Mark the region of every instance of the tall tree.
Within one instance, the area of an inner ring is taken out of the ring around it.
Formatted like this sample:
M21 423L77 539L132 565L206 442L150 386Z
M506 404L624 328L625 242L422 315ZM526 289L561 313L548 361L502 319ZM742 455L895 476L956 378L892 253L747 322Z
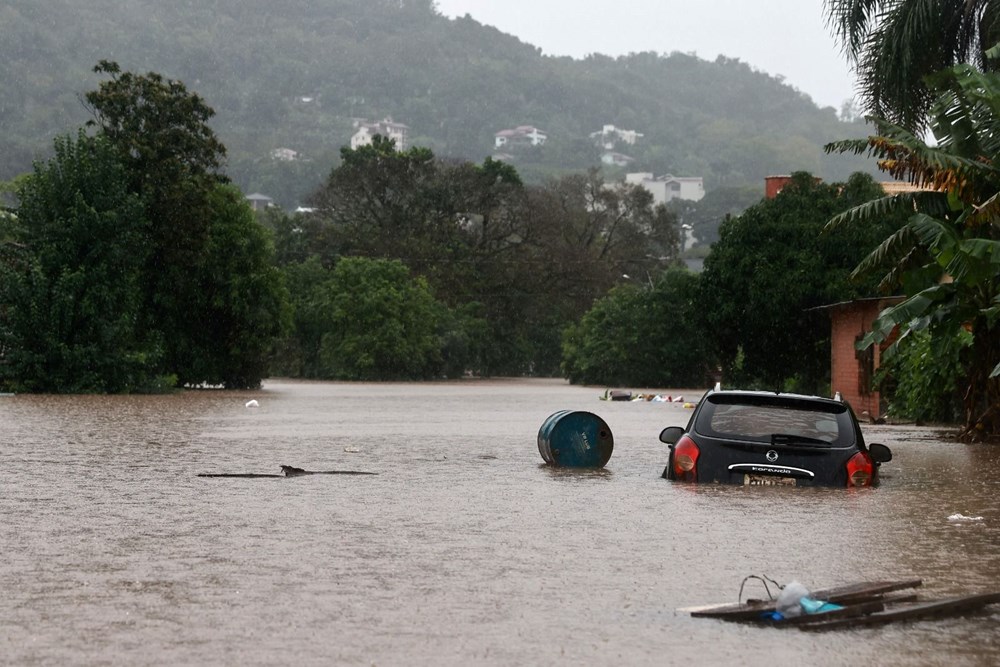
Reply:
M921 130L927 127L929 109L934 101L934 94L925 82L927 76L956 64L969 63L985 70L994 66L986 56L986 51L1000 41L1000 3L995 0L826 0L825 4L829 23L857 74L859 89L866 111L911 130Z
M145 273L146 327L162 331L166 364L180 377L193 379L186 365L192 360L188 351L197 345L184 323L191 319L192 304L200 303L201 291L190 268L199 263L209 241L209 230L212 220L211 196L217 185L226 179L218 172L226 150L207 123L215 112L196 94L190 93L182 82L165 79L154 71L143 75L122 71L116 62L100 61L93 71L111 77L84 96L95 117L90 122L114 147L126 168L130 189L141 198L150 227L150 249Z
M858 295L866 290L847 281L851 269L889 233L891 222L883 218L877 225L844 227L833 233L823 233L824 224L836 213L881 196L882 190L868 175L856 174L845 184L821 184L808 173L801 172L773 199L765 199L736 217L726 220L720 228L720 237L706 261L700 287L706 336L710 339L720 362L727 382L778 389L793 379L800 390L819 391L826 383L829 370L829 322L810 309Z
M165 368L183 384L222 384L228 387L257 386L265 373L267 351L287 320L284 310L286 299L278 272L270 266L274 251L266 232L254 219L239 194L225 187L226 178L219 172L226 150L208 124L215 111L182 83L152 72L142 75L122 71L116 63L102 60L94 69L110 78L84 97L95 117L90 123L115 151L124 165L130 189L142 202L149 225L149 253L144 269L144 304L142 325L161 334Z

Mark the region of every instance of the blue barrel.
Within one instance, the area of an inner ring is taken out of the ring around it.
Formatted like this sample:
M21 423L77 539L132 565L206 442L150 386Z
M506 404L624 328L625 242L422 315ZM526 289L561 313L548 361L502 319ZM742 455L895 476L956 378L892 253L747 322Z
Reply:
M598 416L589 412L563 410L553 414L545 420L538 433L538 449L543 459L549 464L562 467L601 468L609 461L613 450L613 436L606 422Z

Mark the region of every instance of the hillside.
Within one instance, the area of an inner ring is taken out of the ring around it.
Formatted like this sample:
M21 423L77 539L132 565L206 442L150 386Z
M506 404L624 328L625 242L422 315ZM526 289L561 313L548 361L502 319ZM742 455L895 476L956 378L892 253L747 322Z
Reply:
M587 136L608 124L643 133L636 145L615 147L634 159L628 170L703 176L707 188L761 184L766 174L808 170L828 180L841 180L854 170L871 168L864 160L822 154L823 143L864 133L864 125L840 122L832 108L819 109L809 97L738 60L720 58L712 63L691 55L640 53L618 58L595 56L580 60L542 56L538 49L466 17L450 20L436 12L432 0L206 0L191 3L148 0L7 0L0 9L4 36L0 48L0 181L28 170L33 159L46 154L55 135L69 132L89 119L81 95L100 83L90 70L100 59L116 60L125 70L157 72L182 81L218 112L212 124L229 150L228 173L243 190L266 192L287 208L301 203L339 161L339 151L353 133L352 119L393 119L410 127L410 143L429 147L441 156L481 161L492 151L495 131L530 124L547 132L547 144L516 154L514 163L527 181L600 164L601 152ZM294 160L273 157L279 147L293 150Z

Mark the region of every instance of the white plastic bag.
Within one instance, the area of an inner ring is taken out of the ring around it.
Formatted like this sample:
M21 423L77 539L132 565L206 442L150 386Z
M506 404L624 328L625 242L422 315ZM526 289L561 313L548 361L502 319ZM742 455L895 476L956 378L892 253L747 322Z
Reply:
M799 616L803 613L803 608L800 602L801 598L808 598L810 594L809 590L803 585L797 581L792 581L783 588L777 599L776 606L776 610L786 618L791 618Z

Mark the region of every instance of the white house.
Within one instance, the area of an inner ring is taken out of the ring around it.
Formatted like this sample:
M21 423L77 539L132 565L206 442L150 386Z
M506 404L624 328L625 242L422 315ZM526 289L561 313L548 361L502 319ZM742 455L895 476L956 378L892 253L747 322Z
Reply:
M632 130L624 130L616 127L613 125L605 124L601 131L595 132L589 135L592 140L599 146L607 150L613 150L616 141L631 145L635 145L638 139L644 136L643 134Z
M606 165L623 167L627 166L634 161L634 158L617 152L608 151L601 155L601 162Z
M646 172L626 174L625 183L640 185L652 193L655 203L666 203L674 199L680 199L698 201L704 197L703 177L677 177L669 174L659 177L654 177L652 173Z
M370 122L360 119L354 121L355 134L351 136L351 148L355 150L362 146L371 145L376 134L395 141L396 151L406 150L406 144L408 137L409 127L404 124L395 122L388 117L380 121Z
M282 147L271 150L271 159L279 161L296 161L299 157L299 153L292 149L285 147Z
M254 211L264 210L274 206L274 202L272 198L260 193L253 193L245 197L251 207Z
M517 128L505 129L495 133L495 148L508 147L537 146L544 145L547 139L547 134L533 126L518 126Z

